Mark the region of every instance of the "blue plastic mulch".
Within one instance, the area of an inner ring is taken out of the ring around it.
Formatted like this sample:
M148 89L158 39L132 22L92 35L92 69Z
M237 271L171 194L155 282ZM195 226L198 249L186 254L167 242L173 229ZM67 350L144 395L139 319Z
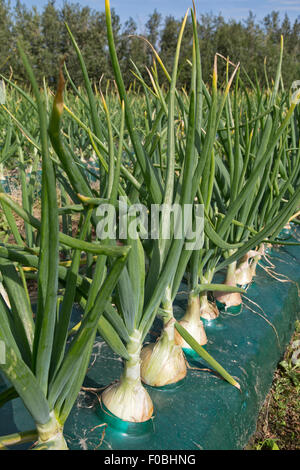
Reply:
M191 368L181 387L169 390L157 390L147 387L154 404L155 414L151 431L144 435L134 436L119 432L110 426L106 428L103 441L99 447L104 427L96 427L105 422L99 415L99 400L93 392L81 391L76 403L65 425L65 435L70 449L129 450L147 449L152 450L236 450L243 449L254 432L259 411L271 386L274 372L293 334L295 322L299 318L300 308L297 283L300 282L300 247L273 247L270 253L270 260L275 266L272 270L286 277L281 279L288 282L280 282L265 271L262 267L258 267L255 279L248 289L241 313L234 315L222 313L217 321L205 327L209 341L205 348L232 375L237 378L241 386L241 392L207 369L208 365L199 358L190 360ZM122 361L110 349L101 337L97 337L94 347L90 366L84 383L86 387L100 388L119 378L122 370ZM20 400L17 398L0 409L0 435L31 429L35 426ZM175 303L175 314L179 318L183 315L187 302L185 293L179 293ZM300 238L299 233L294 229L295 237ZM264 269L269 265L265 262L261 262Z

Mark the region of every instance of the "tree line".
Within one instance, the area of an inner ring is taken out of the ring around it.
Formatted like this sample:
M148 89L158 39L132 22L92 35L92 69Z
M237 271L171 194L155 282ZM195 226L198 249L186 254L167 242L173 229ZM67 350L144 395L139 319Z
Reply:
M96 11L75 3L65 2L61 8L56 7L55 0L49 0L41 12L35 7L29 8L18 0L12 9L9 0L0 0L0 73L24 84L27 79L16 49L17 39L21 42L33 65L40 84L45 76L45 80L51 86L55 87L58 73L58 65L62 56L66 56L66 62L69 73L76 85L83 84L75 52L71 44L65 25L67 23L75 37L85 59L90 78L97 84L102 76L102 84L113 78L106 37L105 11ZM284 36L283 83L287 88L295 80L300 79L300 16L292 23L286 14L282 19L277 11L272 11L259 23L250 10L248 16L244 21L230 20L226 21L222 15L198 14L199 32L204 83L210 83L215 53L217 53L235 63L240 62L242 72L255 82L257 79L263 87L275 76L280 44L280 36ZM149 81L149 72L153 64L153 54L147 40L155 47L167 69L171 70L181 21L171 15L164 17L155 9L142 29L138 29L136 22L132 17L122 25L116 12L112 10L113 26L120 64L126 86L132 85L134 81L132 61L136 64L145 79ZM189 63L192 53L192 25L189 19L184 35L181 53L181 65L178 86L188 88ZM218 64L219 77L224 79L226 70L226 61L220 57ZM158 66L158 68L161 83L167 80Z

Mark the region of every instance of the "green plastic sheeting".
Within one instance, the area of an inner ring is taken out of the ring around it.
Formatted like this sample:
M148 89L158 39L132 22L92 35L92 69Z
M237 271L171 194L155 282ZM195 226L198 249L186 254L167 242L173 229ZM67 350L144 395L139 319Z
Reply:
M161 390L147 387L153 401L155 414L152 424L141 431L127 433L116 429L100 410L99 394L101 388L118 379L122 370L122 361L115 355L101 338L97 337L84 385L90 391L82 390L65 426L65 434L69 449L129 450L147 449L152 450L236 450L243 449L255 430L258 414L271 385L275 369L285 350L294 330L295 321L299 318L300 306L297 283L300 279L300 248L295 246L272 247L268 258L275 266L270 270L287 277L276 276L287 282L280 282L265 271L270 265L265 261L261 262L263 267L258 267L255 279L248 289L241 312L235 314L223 311L216 321L204 324L208 338L207 351L241 384L241 392L230 385L210 370L200 357L189 357L190 367L187 377L178 387ZM17 398L0 409L0 435L31 429L33 424L21 401ZM183 315L187 302L186 288L183 284L175 304L175 314L178 319ZM300 231L294 230L294 237L300 239Z

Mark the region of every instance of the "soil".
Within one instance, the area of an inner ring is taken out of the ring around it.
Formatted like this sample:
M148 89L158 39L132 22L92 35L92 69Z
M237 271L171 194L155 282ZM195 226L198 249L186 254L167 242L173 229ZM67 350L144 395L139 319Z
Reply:
M293 336L282 361L278 364L278 368L275 372L271 389L266 398L258 418L256 431L245 450L300 450L300 365L292 362L293 353L295 356L295 342L297 341L298 360L300 356L300 322L297 322L295 334Z

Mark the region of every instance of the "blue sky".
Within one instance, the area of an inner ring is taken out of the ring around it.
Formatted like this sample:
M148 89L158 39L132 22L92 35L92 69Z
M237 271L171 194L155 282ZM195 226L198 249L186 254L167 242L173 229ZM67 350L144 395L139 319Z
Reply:
M199 13L211 13L216 14L221 13L226 19L233 18L237 20L245 19L248 15L250 8L256 16L258 22L272 10L279 11L282 17L286 12L292 22L300 15L300 0L251 0L250 2L247 0L195 0L196 6ZM140 28L145 24L149 15L156 9L164 16L171 14L177 18L181 18L185 13L187 8L191 6L193 0L111 0L111 7L115 9L123 24L131 15ZM104 11L104 0L73 0L74 3L78 3L83 6L87 6L100 11ZM40 8L47 3L47 0L20 0L29 7L33 5L39 5ZM62 0L56 0L56 6L61 6L63 2Z

